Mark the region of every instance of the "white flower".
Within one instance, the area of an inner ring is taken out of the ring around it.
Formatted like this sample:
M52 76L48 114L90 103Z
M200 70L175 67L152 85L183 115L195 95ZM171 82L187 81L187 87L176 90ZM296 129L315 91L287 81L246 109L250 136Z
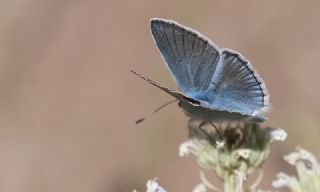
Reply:
M277 179L272 182L272 186L275 188L281 188L287 186L290 181L291 180L294 178L290 178L287 174L280 172L282 173L278 173L277 175Z
M243 185L248 175L259 169L268 156L270 151L271 144L275 141L282 141L286 139L287 134L284 130L269 127L263 128L259 123L245 123L233 125L229 124L224 128L222 133L215 132L205 129L200 132L198 127L189 127L189 135L192 138L180 145L180 156L184 156L191 153L196 156L198 164L203 168L214 171L219 178L225 183L224 190L227 191L238 189L237 191L242 191ZM202 183L193 190L200 191L208 190L211 191L219 191L207 186L206 182L202 181ZM259 184L260 178L258 178L256 182L251 187L253 191L257 191L257 185Z
M287 133L282 129L279 128L275 129L270 132L271 140L282 141L284 141L286 139L287 135Z
M241 157L245 159L248 159L249 158L252 151L253 150L247 149L239 149L238 151L237 149L237 154Z
M166 190L159 185L156 181L156 179L152 179L154 180L149 180L147 183L147 191L145 192L166 192Z
M191 140L189 140L181 144L179 148L179 156L184 156L188 154L193 151L196 147L196 145L193 140L189 139Z
M290 189L290 191L295 192L307 191L310 192L320 192L320 165L317 161L315 157L309 152L301 148L297 148L296 151L284 157L287 162L295 167L297 171L297 177L288 175L284 173L278 173L277 178L273 183L273 187L278 188L286 187Z
M315 169L319 168L317 160L309 151L305 150L300 147L297 147L295 152L293 152L290 154L284 157L284 158L289 164L294 165L298 162L296 161L302 160L309 161L307 162L311 163L311 168Z
M225 141L221 141L217 140L216 143L216 148L219 149L223 148L225 144Z

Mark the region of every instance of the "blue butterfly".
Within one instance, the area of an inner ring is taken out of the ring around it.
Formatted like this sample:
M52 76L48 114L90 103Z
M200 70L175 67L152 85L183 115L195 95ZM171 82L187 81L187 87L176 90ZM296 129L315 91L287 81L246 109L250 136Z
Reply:
M203 35L196 31L170 20L155 18L151 20L151 31L156 44L169 70L183 93L174 91L160 85L149 79L144 77L133 71L132 72L148 82L166 92L174 97L179 101L179 105L191 119L200 120L204 122L213 122L239 120L249 120L261 122L267 120L263 114L269 107L269 95L264 82L253 68L249 61L243 57L240 53L229 49L219 49L216 45Z

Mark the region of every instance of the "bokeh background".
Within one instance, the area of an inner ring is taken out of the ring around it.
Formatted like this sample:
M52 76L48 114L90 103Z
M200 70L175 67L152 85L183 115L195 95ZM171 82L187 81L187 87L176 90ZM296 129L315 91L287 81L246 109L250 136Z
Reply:
M190 191L199 181L199 169L193 156L182 158L178 156L178 145L187 139L186 118L177 106L173 104L138 126L133 122L172 98L162 92L148 85L130 73L128 69L133 69L170 88L177 88L166 68L152 39L149 28L149 18L156 17L172 19L196 29L211 39L221 47L228 47L239 51L249 59L265 81L271 94L272 110L268 115L268 125L284 128L290 135L284 143L276 143L268 160L264 165L265 177L261 186L266 189L270 188L272 180L279 171L295 172L283 162L282 157L298 145L314 152L320 158L319 142L320 130L320 74L320 1L285 0L281 1L220 1L164 0L160 1L140 0L133 1L65 0L12 0L0 2L0 192L51 192L60 191L77 192L94 191L98 192L144 190L146 180L156 177L163 186L170 191Z

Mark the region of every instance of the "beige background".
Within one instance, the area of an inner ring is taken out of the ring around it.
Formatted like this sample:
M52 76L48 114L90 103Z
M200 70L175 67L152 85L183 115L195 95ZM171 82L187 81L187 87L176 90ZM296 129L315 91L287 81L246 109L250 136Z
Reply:
M228 47L239 51L249 59L266 82L270 93L273 110L268 114L269 120L266 124L286 129L289 135L285 143L273 145L271 156L265 165L265 178L262 184L262 188L269 188L276 173L282 170L292 172L289 166L283 163L281 156L293 150L297 144L312 151L319 157L320 115L320 37L320 1L285 0L281 1L193 1L189 0L163 1L138 0L134 1L34 0L0 1L0 192L54 192L58 191L83 192L130 191L135 188L143 192L145 183L149 179L158 177L161 184L170 191L190 191L199 181L199 169L193 157L178 158L178 145L187 139L186 118L177 106L172 105L137 127L133 122L170 99L167 95L143 82L129 73L129 69L133 69L152 78L156 81L171 88L176 88L175 84L162 61L149 32L149 18L154 17L170 18L199 30L221 47Z

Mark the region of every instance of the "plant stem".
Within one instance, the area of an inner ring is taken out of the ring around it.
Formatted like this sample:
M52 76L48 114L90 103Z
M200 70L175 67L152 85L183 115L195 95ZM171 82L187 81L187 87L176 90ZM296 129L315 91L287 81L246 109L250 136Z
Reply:
M229 174L225 177L224 184L224 191L227 192L244 192L243 187L243 182L242 178L238 178L237 175L238 174L232 173L230 174Z

